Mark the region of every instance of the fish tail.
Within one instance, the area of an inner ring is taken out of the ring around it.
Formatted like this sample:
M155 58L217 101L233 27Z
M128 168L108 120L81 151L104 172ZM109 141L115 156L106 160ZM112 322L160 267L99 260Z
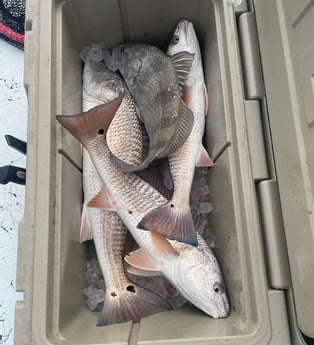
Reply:
M98 106L93 108L86 112L81 113L76 115L69 116L61 115L57 115L56 117L60 124L65 128L74 136L85 146L91 138L93 138L98 135L102 135L105 134L111 122L123 99L123 94L118 97L110 102Z
M138 322L142 318L152 314L173 309L167 301L153 293L135 284L130 282L130 284L126 286L124 290L110 291L106 291L104 304L97 326L101 326L129 321Z
M138 228L146 230L154 230L159 232L162 236L166 238L175 240L196 246L198 245L197 237L195 229L193 222L191 211L189 206L183 211L174 204L172 200L171 200L164 205L148 213L141 221L137 226Z

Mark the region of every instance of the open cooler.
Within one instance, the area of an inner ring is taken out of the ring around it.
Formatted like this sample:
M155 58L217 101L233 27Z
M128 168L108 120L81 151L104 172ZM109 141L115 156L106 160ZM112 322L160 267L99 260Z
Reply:
M24 300L16 304L15 345L69 344L160 344L231 344L308 344L314 336L314 220L313 216L314 138L314 2L309 0L257 0L253 3L248 0L145 0L28 0L25 28L25 83L29 104L26 204L24 217L20 226L18 261L17 290L24 292ZM82 198L80 143L57 123L55 114L74 114L81 111L82 64L78 54L85 45L103 42L110 46L129 41L152 43L165 50L177 22L183 18L192 20L201 44L209 101L205 145L217 164L210 169L209 179L213 209L210 215L210 230L216 238L215 252L222 266L231 304L231 313L228 318L215 320L193 307L155 314L135 323L131 322L96 328L98 314L87 309L83 290L86 286L84 246L79 243L80 218Z

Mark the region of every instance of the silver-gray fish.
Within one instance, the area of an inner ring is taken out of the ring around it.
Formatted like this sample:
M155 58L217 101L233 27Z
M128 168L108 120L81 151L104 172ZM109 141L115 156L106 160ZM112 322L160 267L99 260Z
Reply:
M193 55L186 52L181 52L170 57L154 46L142 44L124 44L109 50L104 50L104 60L107 67L113 71L119 70L125 81L134 99L138 109L140 118L144 125L148 136L148 152L146 158L139 164L135 165L129 164L118 156L115 157L116 164L125 171L137 171L142 170L150 164L153 160L165 157L172 153L185 142L193 127L193 115L190 110L181 99L180 86L184 81L193 60Z
M159 270L184 297L200 309L214 318L224 317L228 316L230 309L223 281L223 277L217 260L212 252L201 238L197 239L200 245L194 246L184 243L166 239L153 229L146 231L138 228L137 225L144 216L155 208L161 206L168 200L147 183L135 174L122 171L112 162L110 152L106 144L106 130L124 98L121 96L111 102L93 109L85 113L73 116L57 116L58 121L80 141L89 152L97 170L107 188L107 194L104 190L87 205L94 207L106 208L109 193L111 201L111 207L117 212L139 246L148 254L144 260L135 260L137 266L146 270ZM133 262L131 254L129 262Z

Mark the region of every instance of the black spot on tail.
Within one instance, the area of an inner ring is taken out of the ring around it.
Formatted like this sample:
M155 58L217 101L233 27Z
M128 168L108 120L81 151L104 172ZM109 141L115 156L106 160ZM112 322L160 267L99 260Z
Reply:
M135 287L132 285L128 285L126 289L128 291L135 293L136 291L135 292Z

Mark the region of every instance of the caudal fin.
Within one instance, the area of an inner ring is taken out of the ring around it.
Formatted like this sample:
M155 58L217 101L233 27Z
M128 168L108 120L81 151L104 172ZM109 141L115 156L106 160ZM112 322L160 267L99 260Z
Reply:
M86 112L76 115L69 116L59 115L56 116L57 119L64 128L65 128L74 136L85 146L88 141L98 135L103 135L107 130L111 122L123 99L123 95L121 95L112 101L93 108Z
M175 240L196 246L198 243L195 228L193 222L191 212L189 207L183 212L176 207L170 200L169 202L162 206L148 213L141 221L137 226L139 229L149 230L153 229L157 231L165 238Z
M152 314L172 309L168 302L155 294L130 282L130 284L126 286L125 290L110 291L106 291L104 304L99 321L98 320L97 326L101 326L129 321L138 322L142 318Z

